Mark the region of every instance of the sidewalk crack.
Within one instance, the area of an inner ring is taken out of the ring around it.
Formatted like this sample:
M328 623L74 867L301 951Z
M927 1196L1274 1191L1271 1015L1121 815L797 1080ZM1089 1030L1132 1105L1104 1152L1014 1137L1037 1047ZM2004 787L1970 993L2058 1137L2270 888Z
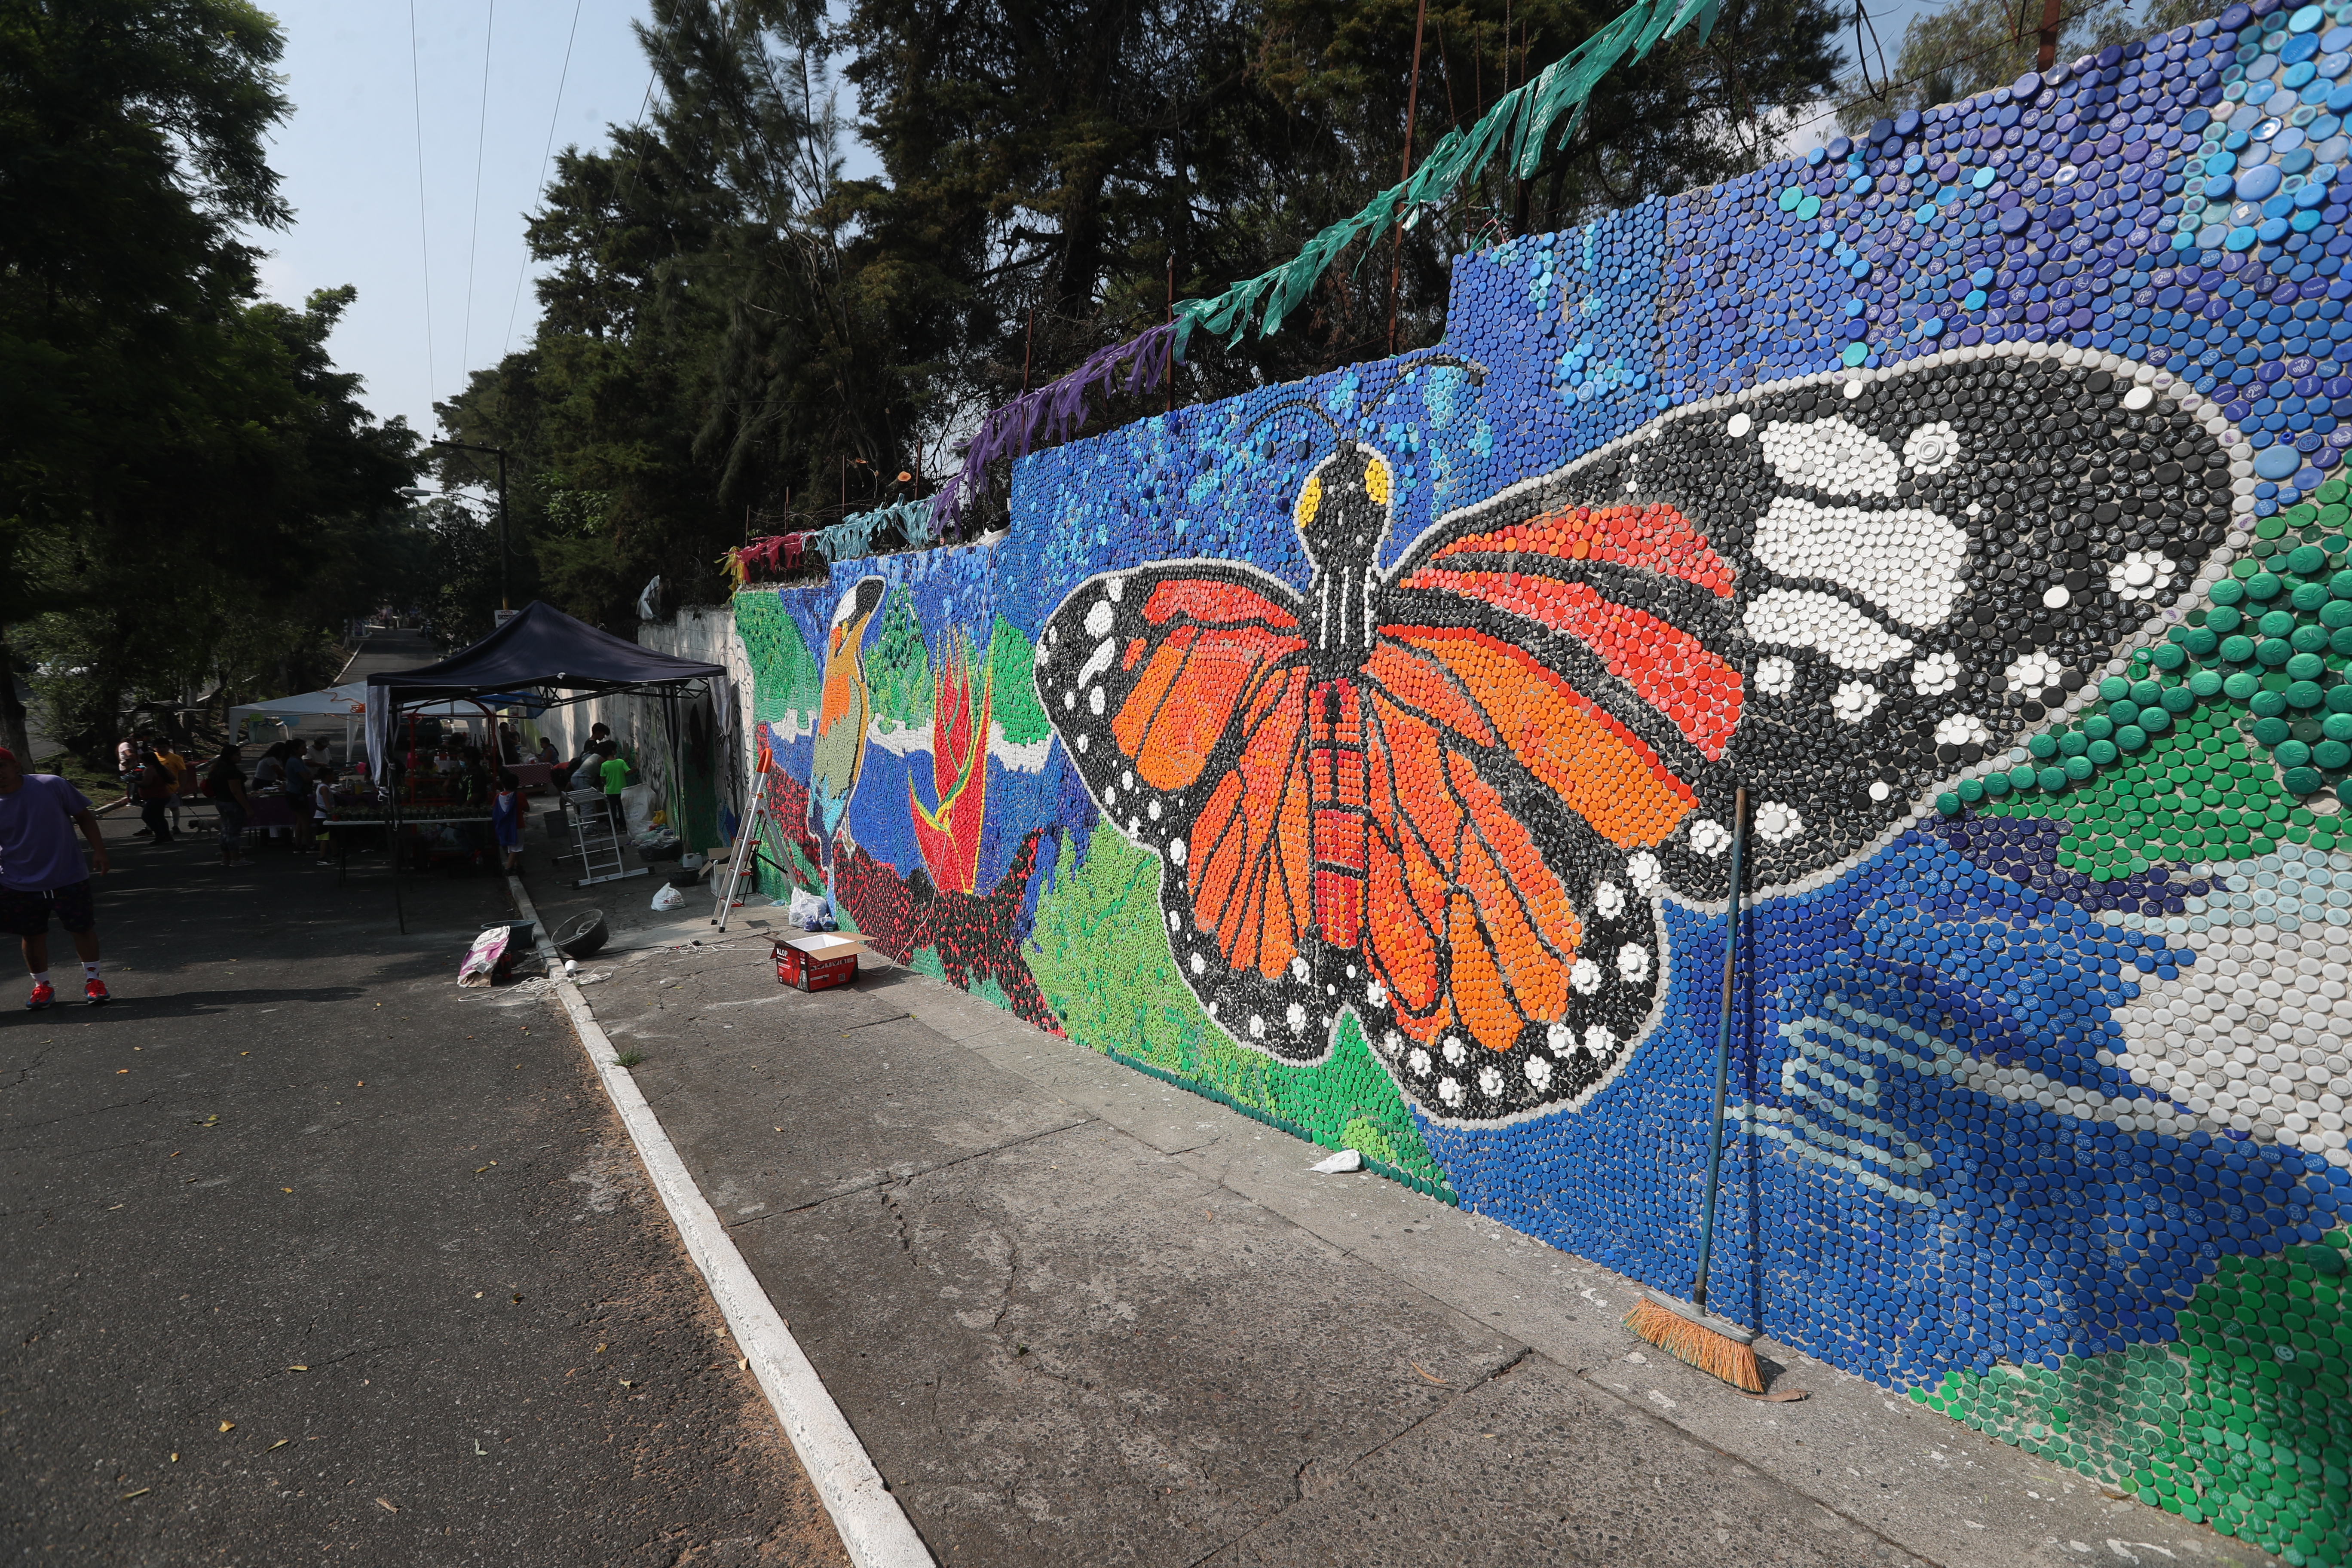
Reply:
M1095 1124L1099 1119L1083 1116L1077 1121L1054 1127L935 1164L898 1173L885 1173L846 1188L800 1204L732 1223L749 1224L774 1214L802 1214L850 1196L948 1170L1052 1136Z

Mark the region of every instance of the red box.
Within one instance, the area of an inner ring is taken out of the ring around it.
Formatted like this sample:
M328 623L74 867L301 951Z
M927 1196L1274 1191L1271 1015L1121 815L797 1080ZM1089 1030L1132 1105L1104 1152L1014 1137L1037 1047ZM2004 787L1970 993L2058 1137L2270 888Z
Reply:
M772 947L779 982L811 993L851 984L857 974L857 957L861 945L859 939L837 933L812 933L804 936L774 940Z

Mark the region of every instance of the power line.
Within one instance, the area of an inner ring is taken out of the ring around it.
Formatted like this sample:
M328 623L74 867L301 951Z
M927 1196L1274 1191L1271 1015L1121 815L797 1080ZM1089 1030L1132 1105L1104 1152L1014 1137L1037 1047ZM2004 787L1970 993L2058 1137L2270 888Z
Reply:
M534 192L543 192L552 142L557 131L565 87L568 82L568 67L583 0L575 0L575 10L569 33L546 144L543 150L541 169L534 186ZM511 342L515 318L519 310L520 297L530 261L527 235L523 256L518 266L518 276L510 305L509 321L501 345L501 354Z
M422 140L421 89L417 54L418 48L414 0L409 0L409 16L412 44L412 97L415 120L418 181L420 247L422 254L425 331L428 367L428 398L437 375L434 358L429 258L429 230L426 213L425 164Z
M474 195L464 330L461 334L461 376L470 354L470 313L478 237L479 207L487 121L487 106L495 21L495 0L488 0L479 114L478 120L477 179Z

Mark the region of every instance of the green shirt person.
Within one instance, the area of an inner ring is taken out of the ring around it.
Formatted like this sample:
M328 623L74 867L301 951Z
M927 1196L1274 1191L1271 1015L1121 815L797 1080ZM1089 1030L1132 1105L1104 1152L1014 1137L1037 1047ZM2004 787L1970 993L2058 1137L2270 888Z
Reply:
M617 796L623 794L630 765L617 755L604 762L598 771L603 782L604 793L610 796Z

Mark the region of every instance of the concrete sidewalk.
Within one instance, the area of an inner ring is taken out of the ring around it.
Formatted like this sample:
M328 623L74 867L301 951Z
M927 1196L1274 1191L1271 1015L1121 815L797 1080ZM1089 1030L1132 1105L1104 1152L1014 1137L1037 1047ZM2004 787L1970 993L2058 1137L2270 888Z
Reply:
M854 989L806 996L776 984L760 908L715 942L698 890L681 921L639 915L656 883L645 879L583 891L534 884L546 921L606 894L618 929L585 994L700 1186L942 1563L2267 1563L2264 1554L2113 1493L1795 1352L1763 1345L1774 1390L1806 1389L1802 1403L1753 1402L1639 1343L1620 1326L1633 1288L1611 1272L1375 1177L1311 1174L1322 1151L1024 1025L982 1001L904 970L873 964Z

